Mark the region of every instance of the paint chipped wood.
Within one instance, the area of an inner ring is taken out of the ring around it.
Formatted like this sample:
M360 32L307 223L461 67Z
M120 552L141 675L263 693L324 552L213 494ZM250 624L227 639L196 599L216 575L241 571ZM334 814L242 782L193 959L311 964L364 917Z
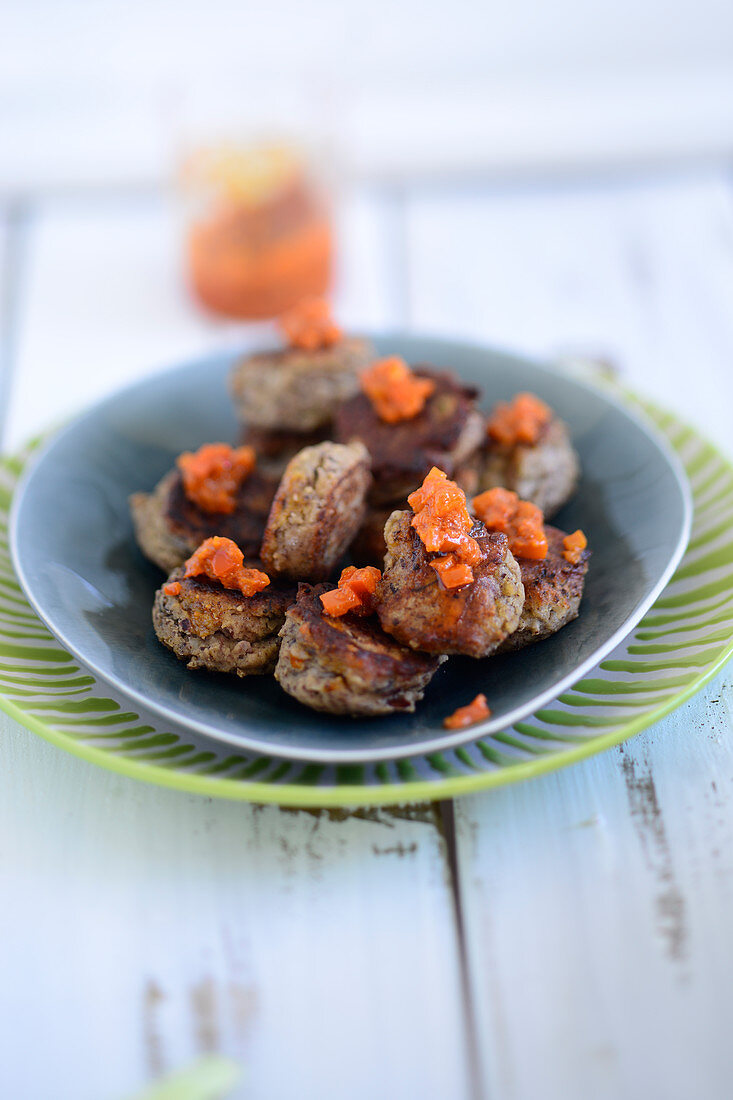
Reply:
M730 672L724 672L699 697L620 749L536 781L459 801L456 808L457 861L454 870L462 901L461 915L478 1036L481 1081L485 1095L516 1100L580 1100L590 1096L728 1097L733 1076L733 1055L726 1035L733 1021L733 955L729 933L733 920L733 697ZM729 450L733 379L729 368L733 339L733 191L728 177L712 170L653 179L541 188L423 192L408 203L411 320L418 327L462 333L549 357L606 359L625 383L683 411Z

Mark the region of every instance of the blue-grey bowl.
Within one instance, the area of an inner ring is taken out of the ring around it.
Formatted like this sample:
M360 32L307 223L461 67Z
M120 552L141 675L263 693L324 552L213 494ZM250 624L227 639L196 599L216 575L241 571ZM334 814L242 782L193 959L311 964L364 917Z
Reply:
M15 569L29 600L53 633L82 663L132 699L173 722L246 749L318 762L363 762L407 756L454 746L509 726L548 702L600 661L640 619L667 583L686 546L692 513L687 484L679 462L655 431L606 392L535 362L467 344L395 333L373 337L379 352L456 370L463 379L482 388L484 408L523 389L538 393L568 423L583 466L578 493L553 522L568 532L583 527L593 553L579 618L550 639L515 654L479 660L452 657L436 674L416 712L369 720L327 716L305 708L284 693L272 677L239 679L188 670L156 640L151 623L152 599L163 575L142 557L135 544L127 503L130 492L151 489L182 451L212 440L236 440L237 428L225 383L234 355L220 354L152 376L101 402L57 434L35 459L18 490L11 521L11 544ZM445 731L442 718L483 691L493 712L489 721L462 731Z

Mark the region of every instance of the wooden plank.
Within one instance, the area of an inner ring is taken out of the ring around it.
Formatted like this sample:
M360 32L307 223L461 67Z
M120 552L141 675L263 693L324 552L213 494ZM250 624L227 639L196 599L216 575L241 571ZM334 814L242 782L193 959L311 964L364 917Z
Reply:
M463 1027L451 899L433 809L317 814L213 801L136 783L66 756L1 716L2 754L0 781L1 874L8 903L0 910L0 932L6 955L2 1000L14 1034L0 1068L0 1089L5 1096L53 1096L55 1100L113 1100L204 1052L218 1051L239 1060L245 1079L235 1096L285 1098L297 1093L308 1100L337 1095L369 1100L381 1095L467 1098Z
M2 1058L0 1093L79 1100L112 1100L207 1051L218 1050L241 1061L246 1073L238 1096L319 1098L334 1095L366 1100L382 1095L468 1096L466 1044L454 917L443 843L432 808L356 815L295 813L206 800L134 783L63 755L0 714L0 871L10 903L0 908L0 934L9 960L3 987L15 1041ZM195 314L180 291L169 212L161 204L101 201L83 208L61 203L42 211L32 230L10 430L15 441L127 379L141 376L149 366L247 335L241 326L214 325ZM338 304L349 323L370 325L393 322L387 297L389 222L376 200L346 194L340 215L343 242Z
M733 688L729 666L696 700L620 749L540 780L462 801L457 806L458 868L464 926L480 1038L483 1082L488 1095L515 1100L705 1095L720 1100L730 1094L733 953L728 934L733 916L733 816L731 743ZM669 180L456 196L423 194L409 208L411 322L417 326L460 332L550 357L568 350L593 349L614 359L625 380L697 421L722 444L730 447L731 355L733 348L733 198L724 177L712 173Z
M716 1100L729 1096L733 1057L727 1037L733 1018L733 959L729 933L733 916L733 754L730 743L732 687L730 670L683 709L621 748L561 773L459 804L461 883L487 1095L525 1100L540 1095L548 1100L658 1096L676 1100L698 1094Z
M189 307L181 285L176 253L178 243L172 211L160 201L142 199L128 203L119 198L94 204L68 201L40 209L28 233L25 291L19 318L20 331L9 420L9 446L16 446L35 433L65 419L86 404L156 367L206 350L216 338L210 323Z

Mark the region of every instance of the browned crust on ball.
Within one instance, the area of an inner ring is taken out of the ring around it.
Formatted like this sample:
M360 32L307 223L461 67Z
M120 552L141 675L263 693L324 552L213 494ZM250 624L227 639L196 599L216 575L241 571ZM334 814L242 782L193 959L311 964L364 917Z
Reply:
M517 559L521 572L525 593L525 601L517 630L508 637L500 647L500 652L514 651L550 636L577 617L582 596L590 555L588 550L583 551L580 561L574 564L566 560L563 555L563 542L565 532L547 525L545 529L548 541L548 553L544 560Z
M371 482L368 454L361 444L346 445L325 442L316 446L305 448L289 463L274 499L262 542L261 557L268 573L293 579L320 580L328 576L346 551L363 520L366 494Z
M152 494L137 493L130 496L130 508L137 541L144 555L167 572L184 562L205 538L217 535L230 538L237 543L247 562L256 562L267 516L277 487L277 480L256 470L243 483L238 491L236 511L232 514L206 513L186 497L180 472L174 468L159 482Z
M252 446L257 456L257 468L269 477L274 477L279 481L289 461L304 447L315 445L330 438L331 421L312 432L297 432L290 430L277 431L260 428L250 425L243 427L240 438L241 445Z
M205 668L210 671L232 673L242 676L270 673L274 670L279 648L279 635L287 607L295 597L295 591L271 586L249 598L203 577L184 578L183 569L176 569L166 582L178 581L181 591L177 594L166 593L164 584L156 593L153 609L153 624L158 639L191 669Z
M370 498L375 505L402 500L419 485L432 466L437 465L451 478L458 467L472 456L484 439L483 420L475 408L476 390L462 384L454 374L419 366L413 369L416 376L435 380L436 388L417 417L397 424L387 424L378 417L368 397L363 393L358 393L341 406L335 417L335 437L343 443L358 439L365 445L371 457L374 482Z
M182 563L190 553L188 541L174 534L170 529L166 521L166 502L172 474L168 474L158 485L152 493L139 492L130 496L129 502L134 531L137 543L144 556L165 572L168 573Z
M238 417L243 423L255 425L260 429L283 431L309 432L319 428L331 420L338 405L358 391L358 373L372 361L375 353L369 341L351 337L343 340L329 348L310 350L289 348L255 354L237 363L230 374L230 390Z
M300 584L297 601L288 611L281 633L282 643L275 676L287 693L313 709L330 713L366 716L412 711L443 658L414 652L399 644L383 632L375 618L360 618L349 615L333 618L324 614L319 595L333 587L327 584L315 586Z
M491 654L518 625L524 597L519 567L510 552L506 535L487 532L483 524L477 522L471 533L482 549L482 561L474 567L474 582L461 588L446 589L429 563L436 555L427 553L411 522L414 513L408 510L392 512L385 529L387 552L383 576L377 591L377 610L383 628L403 644L426 652L463 654L478 658Z

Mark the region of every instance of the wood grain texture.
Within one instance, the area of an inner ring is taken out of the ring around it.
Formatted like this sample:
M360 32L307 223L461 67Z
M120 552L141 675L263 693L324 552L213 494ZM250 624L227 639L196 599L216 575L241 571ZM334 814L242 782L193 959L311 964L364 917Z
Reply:
M663 1097L675 1100L700 1094L718 1100L729 1096L733 1057L727 1037L733 1017L733 963L729 932L733 915L733 852L730 810L733 798L732 685L728 670L692 701L657 726L617 750L553 776L495 792L496 798L470 798L458 804L460 870L486 1094L501 1098Z
M580 1100L585 1097L729 1097L733 1058L727 1036L733 1021L731 922L733 918L732 752L733 688L729 666L697 699L616 751L540 780L457 803L458 874L487 1096L504 1100ZM725 174L705 173L671 179L608 183L601 186L418 196L408 206L410 320L416 326L462 332L550 357L590 349L607 356L624 381L692 419L728 450L733 402L733 193Z
M296 1088L302 1097L407 1095L466 1097L465 1052L452 908L439 833L431 807L349 814L294 812L203 799L142 784L100 770L57 751L1 716L0 866L7 903L0 912L0 936L5 947L2 1016L11 1021L15 1042L4 1051L0 1074L2 1095L60 1100L112 1100L204 1052L219 1051L239 1060L245 1069L241 1097L289 1097Z
M240 1060L246 1071L238 1097L343 1096L368 1099L389 1095L468 1096L466 1047L453 903L439 822L433 808L314 814L215 802L137 784L65 756L0 715L0 872L10 904L0 908L0 939L11 950L0 1000L17 1038L0 1063L0 1094L41 1099L112 1100L203 1052L220 1051ZM28 277L18 311L20 328L9 436L14 443L153 366L244 338L243 326L215 324L192 310L180 282L175 229L168 207L154 199L125 203L120 198L56 204L40 211L28 238ZM337 307L349 324L371 326L396 322L388 298L390 216L371 198L346 194L339 212L341 248Z

